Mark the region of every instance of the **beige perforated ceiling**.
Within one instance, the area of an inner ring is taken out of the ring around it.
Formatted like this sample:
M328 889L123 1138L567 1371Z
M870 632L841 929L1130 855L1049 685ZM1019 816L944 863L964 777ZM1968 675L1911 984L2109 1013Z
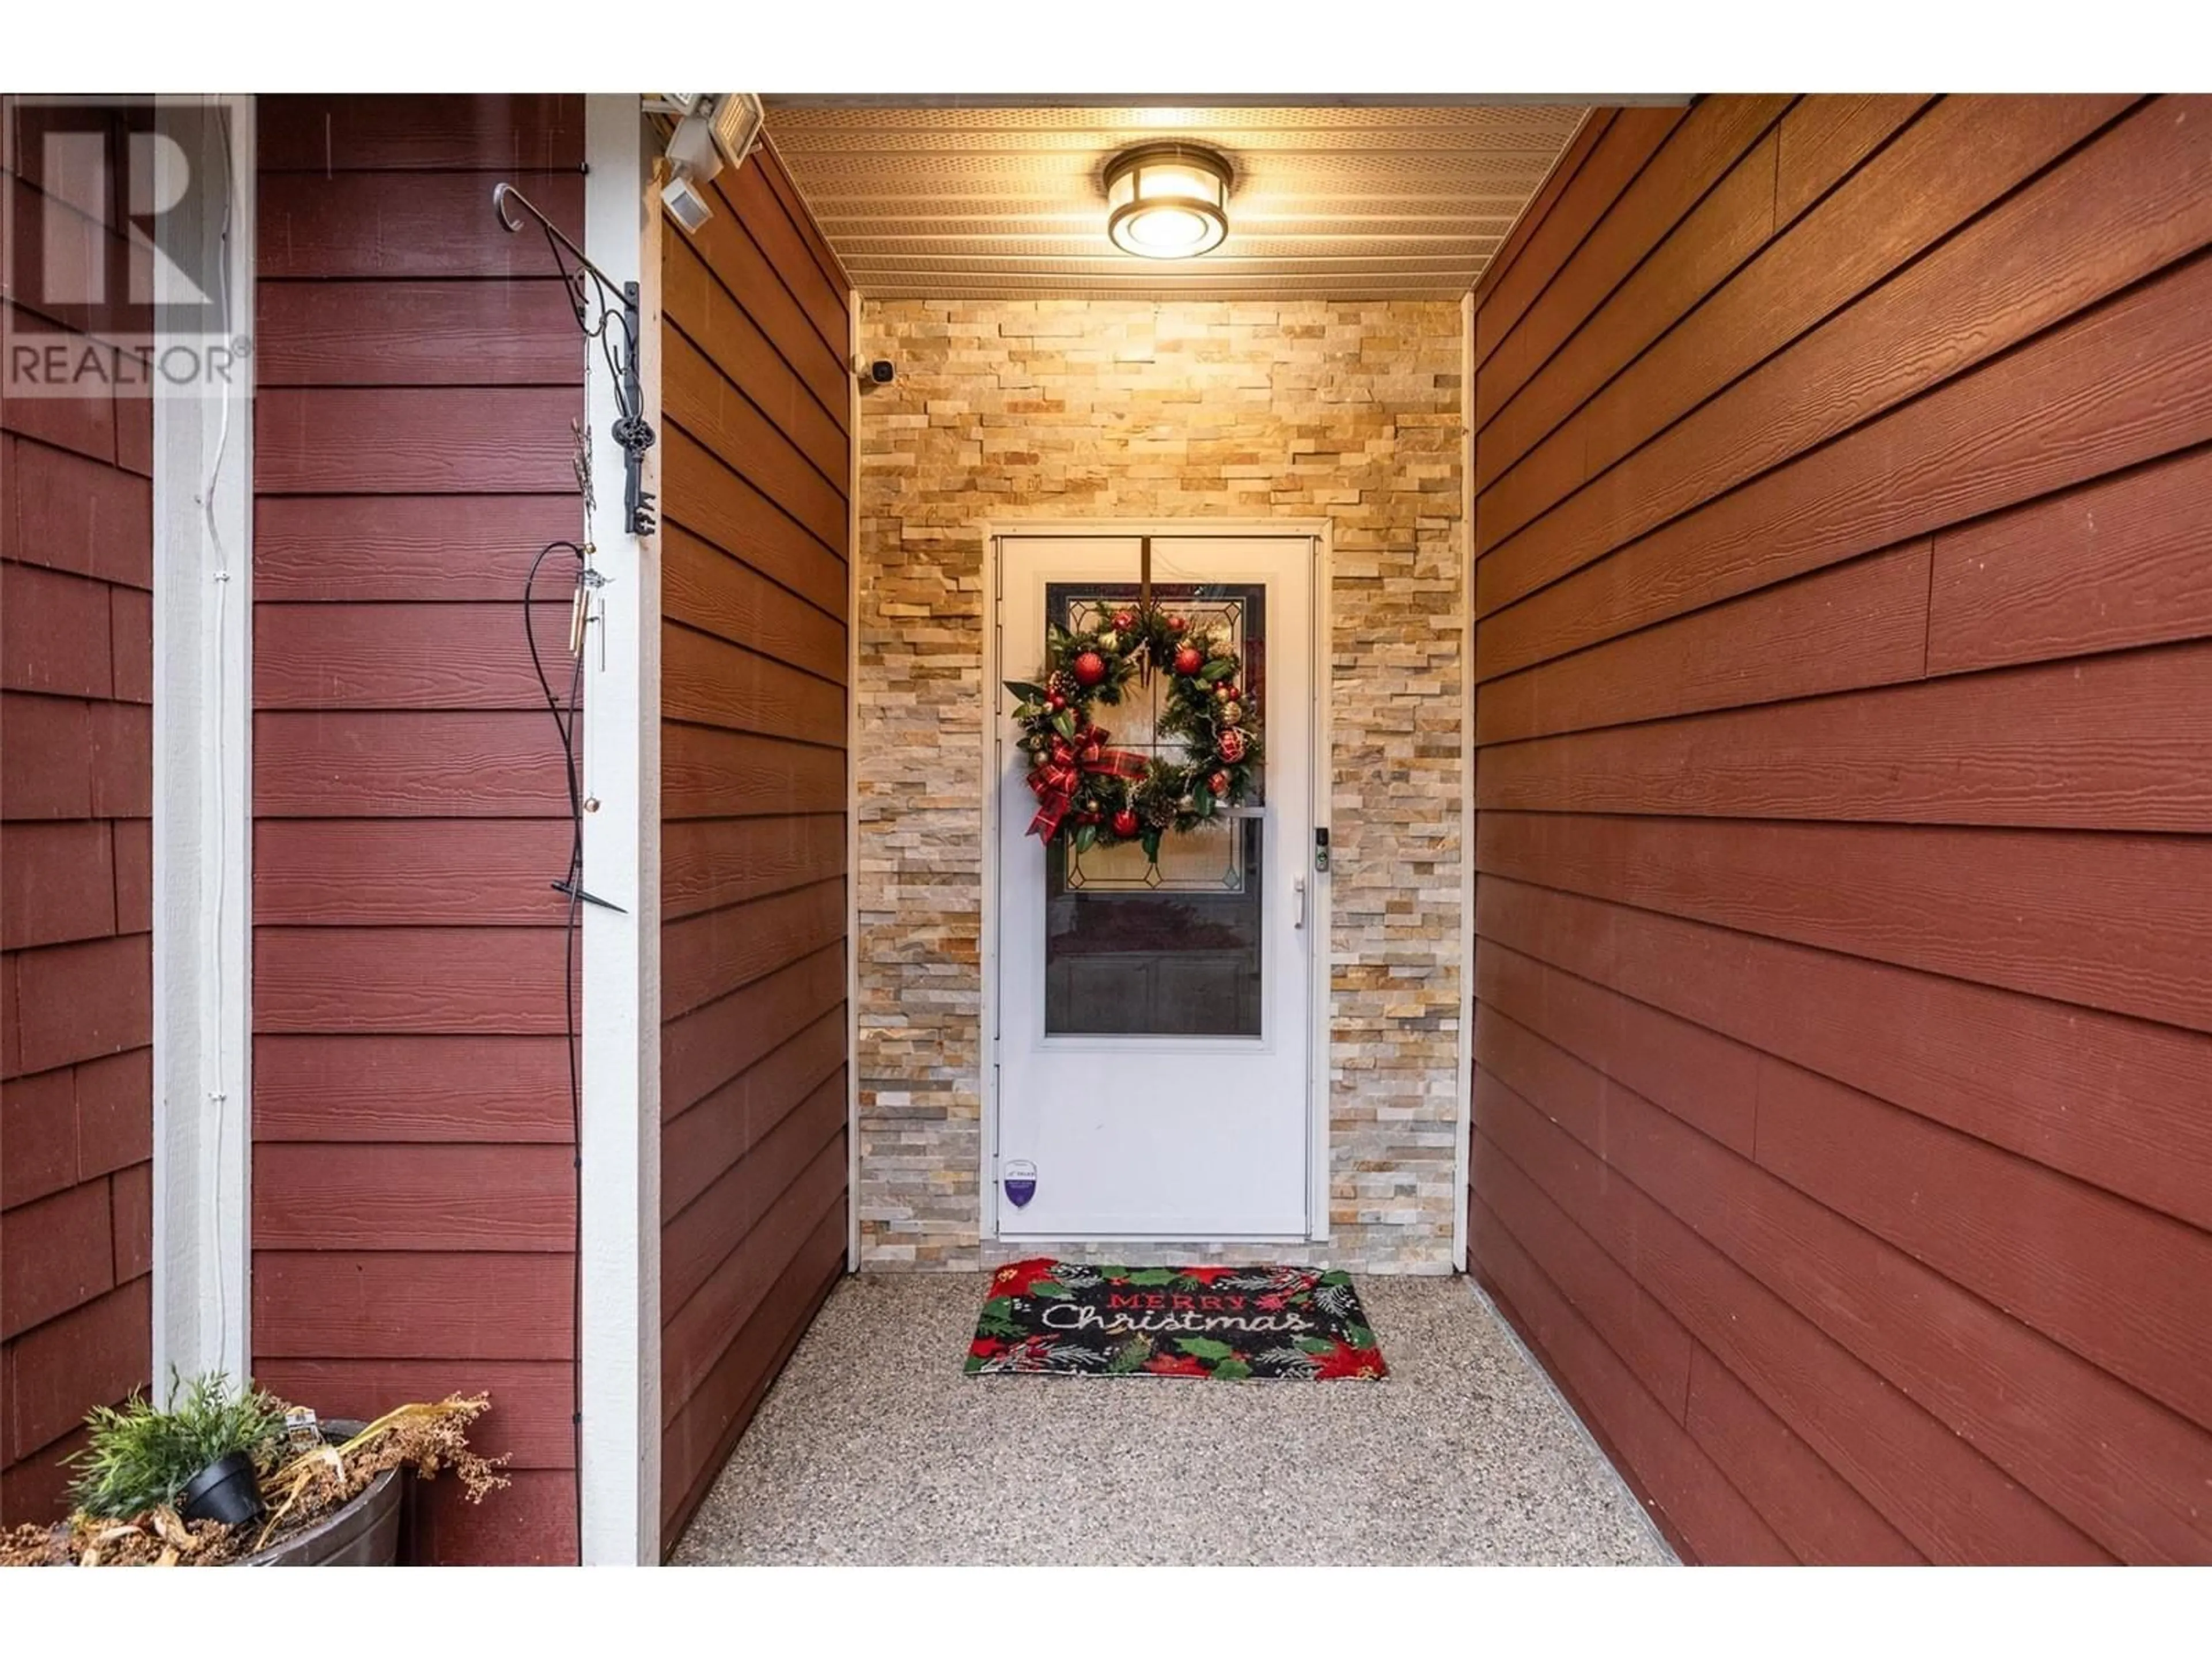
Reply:
M830 240L863 294L884 298L1209 295L1225 297L1451 298L1468 291L1585 115L1586 104L1243 106L907 106L769 98L768 131ZM1105 236L1103 167L1130 145L1171 138L1195 141L1224 154L1234 169L1228 240L1204 258L1171 264L1136 259L1118 252Z

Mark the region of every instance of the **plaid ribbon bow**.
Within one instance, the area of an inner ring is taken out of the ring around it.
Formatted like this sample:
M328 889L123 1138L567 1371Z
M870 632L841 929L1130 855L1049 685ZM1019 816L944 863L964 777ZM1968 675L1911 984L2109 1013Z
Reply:
M1030 771L1026 781L1042 803L1027 832L1050 842L1071 808L1074 795L1085 775L1103 775L1139 781L1147 774L1145 757L1134 751L1106 748L1109 732L1095 726L1079 730L1073 738L1054 738L1049 751Z

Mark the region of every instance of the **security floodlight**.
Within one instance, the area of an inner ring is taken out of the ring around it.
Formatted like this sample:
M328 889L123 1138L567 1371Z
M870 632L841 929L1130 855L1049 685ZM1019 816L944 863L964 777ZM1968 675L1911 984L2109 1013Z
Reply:
M662 201L687 232L695 234L712 214L711 202L699 187L714 179L726 166L740 167L758 140L764 114L759 96L750 94L664 94L647 106L680 115L665 151L673 177L662 191Z
M702 184L716 177L724 165L740 166L757 142L763 121L763 109L757 94L684 94L684 112L665 151L673 166Z

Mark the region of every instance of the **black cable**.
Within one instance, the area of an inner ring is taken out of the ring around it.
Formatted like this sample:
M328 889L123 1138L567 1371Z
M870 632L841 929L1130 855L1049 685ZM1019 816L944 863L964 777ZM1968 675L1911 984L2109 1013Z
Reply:
M583 885L581 878L583 811L574 738L580 710L584 653L580 640L577 643L565 714L545 672L535 636L534 585L544 560L558 549L570 552L578 562L578 594L584 593L583 574L587 567L584 549L571 541L557 540L544 546L532 561L522 595L523 623L533 671L560 738L569 803L572 837L566 891L568 900L563 933L563 1030L570 1092L573 1178L571 1316L572 1450L576 1494L576 1548L579 1565L583 1557L581 1499L582 1430L581 1328L582 1253L581 1087L579 1038L575 1017L575 961Z
M569 713L565 720L544 668L532 620L532 589L544 560L556 550L568 550L578 560L580 587L586 558L583 549L571 541L558 540L547 544L534 558L525 584L524 607L526 641L534 672L558 731L564 759L572 830L568 885L580 889L582 811L580 780L574 749L574 714L580 696L582 660L580 641L572 682Z

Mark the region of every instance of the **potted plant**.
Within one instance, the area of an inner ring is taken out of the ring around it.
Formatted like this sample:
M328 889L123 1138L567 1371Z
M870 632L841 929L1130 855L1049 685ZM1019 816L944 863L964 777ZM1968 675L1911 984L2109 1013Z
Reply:
M262 1515L256 1456L284 1432L286 1408L270 1395L251 1388L234 1392L222 1376L210 1373L182 1385L173 1372L167 1408L158 1410L135 1393L121 1407L96 1407L88 1418L89 1445L72 1461L81 1473L71 1492L78 1512L96 1519L126 1520L157 1509L173 1509L185 1519L239 1526Z
M426 1479L451 1468L472 1503L507 1483L497 1465L468 1449L465 1429L490 1405L487 1395L402 1406L370 1423L322 1419L251 1387L234 1392L222 1376L209 1376L182 1386L173 1377L169 1407L161 1411L135 1395L120 1408L98 1407L87 1418L90 1444L77 1455L73 1515L54 1527L21 1526L0 1537L0 1565L309 1565L393 1564L398 1554L400 1476L408 1471Z

